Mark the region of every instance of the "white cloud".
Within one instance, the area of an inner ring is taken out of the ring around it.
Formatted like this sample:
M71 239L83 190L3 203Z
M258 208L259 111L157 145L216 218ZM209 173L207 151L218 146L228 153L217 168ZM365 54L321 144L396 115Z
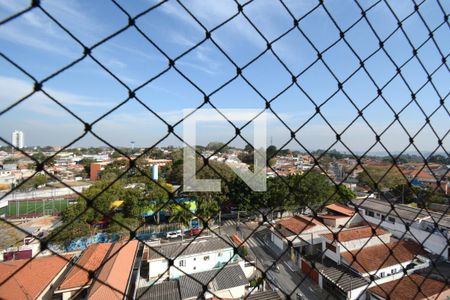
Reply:
M15 102L15 101L32 92L33 88L32 83L13 77L0 76L0 103L5 104L0 107L2 110ZM71 107L75 106L89 109L107 107L112 105L103 99L86 96L72 93L65 91L50 88L44 90L50 95L64 105ZM57 106L54 102L41 92L35 94L26 101L26 103L20 104L18 107L25 110L51 116L55 116L66 115L67 113Z

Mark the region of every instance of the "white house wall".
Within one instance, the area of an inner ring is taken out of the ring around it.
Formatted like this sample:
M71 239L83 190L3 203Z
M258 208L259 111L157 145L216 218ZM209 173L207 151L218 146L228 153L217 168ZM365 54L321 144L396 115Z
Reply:
M233 249L222 249L221 251L207 252L202 253L188 256L181 256L174 260L174 266L171 267L168 276L172 279L188 274L206 271L210 270L214 268L220 263L222 264L228 262L232 258L233 254ZM166 259L154 261L156 260L149 261L149 277L152 278L157 277L162 273L166 272L168 265ZM184 261L181 266L180 261ZM206 257L210 257L209 258L205 260Z
M364 215L365 220L371 223L377 224L381 224L381 226L388 229L392 234L394 236L398 238L409 238L415 242L422 243L425 248L430 250L434 254L441 255L443 258L448 259L448 250L447 240L442 234L438 232L430 234L430 232L413 227L419 225L416 223L409 227L409 231L404 235L406 230L404 225L402 221L401 222L397 216L395 223L393 223L386 221L381 221L381 219Z
M360 249L363 247L368 247L382 244L383 243L387 244L390 242L390 238L391 234L387 233L388 234L381 235L377 237L376 236L368 238L359 239L348 241L342 242L338 242L343 245L343 247L339 247L341 253L346 251L347 250L351 251Z

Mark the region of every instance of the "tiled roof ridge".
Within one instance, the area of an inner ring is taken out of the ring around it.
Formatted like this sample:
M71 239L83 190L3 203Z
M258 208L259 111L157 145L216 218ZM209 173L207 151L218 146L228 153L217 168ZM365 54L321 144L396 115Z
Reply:
M74 264L74 268L77 268L71 276L71 278L73 278L82 272L87 272L86 268L82 266L76 264L80 262L78 261ZM107 255L108 256L113 244L111 244L102 260L101 261L98 267L94 270L92 270L96 273L103 267L102 263L106 260ZM99 248L100 243L96 244L92 247L88 247L87 251L91 249L92 249L89 258L87 258L86 263L90 261L88 260L95 254L95 250L93 250ZM60 286L62 288L63 284L67 278L68 277L66 277ZM61 289L74 288L72 287L65 287L67 288L63 288ZM92 278L86 282L83 284L87 284ZM81 259L83 255L84 254L81 254ZM69 276L70 272L70 270L68 274Z
M102 267L97 269L95 273L96 273L94 277L93 284L91 285L92 289L92 291L88 293L92 295L93 295L99 290L101 286L105 284L105 283L102 282L100 286L99 284L96 288L94 285L94 282L99 280L98 279L98 278L104 267L108 262L114 263L114 262L117 258L118 255L116 254L120 251L115 251L117 252L113 255L117 256L113 259L109 259L110 255L113 250L115 244L112 244L107 253L102 263L105 262L102 266ZM106 278L108 278L112 268L107 272L107 274Z

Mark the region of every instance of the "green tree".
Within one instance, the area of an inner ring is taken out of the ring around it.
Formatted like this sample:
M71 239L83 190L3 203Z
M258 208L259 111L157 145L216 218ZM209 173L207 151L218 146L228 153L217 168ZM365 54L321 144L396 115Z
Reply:
M186 208L180 207L183 205L182 203L172 204L170 210L172 215L170 219L169 218L170 222L175 222L180 224L181 226L182 234L182 238L184 235L184 229L189 227L193 218L193 214L189 211L189 209L185 207Z
M48 181L47 176L43 174L38 173L31 178L25 182L19 187L18 186L17 190L22 191L27 191L31 189L35 189L40 186L45 185Z
M204 199L199 199L197 202L197 208L196 215L202 219L209 222L211 221L209 220L213 221L213 217L214 217L219 213L220 209L219 203L216 201L212 199L208 199L202 198Z
M342 202L341 201L345 202L350 201L356 198L356 194L350 189L346 186L342 184L338 187L337 196L340 198L336 201Z
M358 179L360 183L368 185L373 191L380 190L386 188L393 188L398 185L402 184L406 184L406 180L397 168L394 167L389 170L390 166L365 166L364 168L365 170L358 175ZM375 183L378 183L378 189L376 188Z
M287 180L292 189L293 192L289 194L288 205L291 207L299 207L301 208L308 204L309 207L313 207L323 203L332 197L335 191L335 187L330 183L327 177L315 171L312 171L303 175L293 175L287 176Z
M266 155L267 159L270 159L274 157L277 151L277 147L273 145L270 145L266 150Z

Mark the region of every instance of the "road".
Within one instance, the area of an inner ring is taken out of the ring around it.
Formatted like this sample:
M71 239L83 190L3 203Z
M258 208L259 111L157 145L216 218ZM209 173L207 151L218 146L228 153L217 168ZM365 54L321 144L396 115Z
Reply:
M270 232L266 226L262 226L252 234L253 229L243 223L239 223L238 227L236 221L228 220L223 223L221 231L228 234L232 234L238 232L241 238L246 239L248 236L247 244L250 251L250 255L254 257L258 268L262 270L266 270L267 277L273 282L273 287L277 287L282 295L291 295L294 300L297 293L301 293L304 299L332 299L334 298L321 288L291 263L287 263L291 260L285 254L278 262L279 271L271 270L267 270L269 265L281 255L281 251L277 253L270 246ZM296 286L300 284L299 288Z

